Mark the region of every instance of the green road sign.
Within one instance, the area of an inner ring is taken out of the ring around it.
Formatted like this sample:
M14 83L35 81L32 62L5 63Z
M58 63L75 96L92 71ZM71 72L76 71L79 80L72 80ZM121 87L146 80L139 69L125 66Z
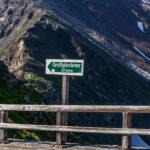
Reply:
M46 62L46 74L61 75L70 75L79 76L83 76L83 70L84 64L84 60L75 60L67 59L69 60L59 59L47 59Z

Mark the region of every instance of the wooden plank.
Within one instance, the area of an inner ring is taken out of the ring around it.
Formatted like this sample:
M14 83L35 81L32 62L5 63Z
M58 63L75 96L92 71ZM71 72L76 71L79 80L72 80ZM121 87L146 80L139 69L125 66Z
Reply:
M62 76L62 105L68 105L68 101L69 91L69 76ZM61 125L63 126L67 126L67 113L66 112L62 112L62 119L61 117L62 120ZM62 133L62 138L61 136L62 140L61 138L62 142L60 142L64 145L66 143L67 139L67 133Z
M5 138L5 136L4 129L2 127L0 130L0 143L4 142ZM4 111L2 109L0 112L0 123L4 123Z
M64 112L108 112L119 113L123 112L136 113L150 113L150 106L124 106L120 105L114 106L115 105L109 106L104 105L99 106L95 105L7 105L3 104L1 105L0 106L0 110L4 110L21 111L33 111L50 112L55 112L59 111Z
M86 133L95 133L110 134L133 135L150 135L150 129L139 129L123 128L125 129L121 128L107 128L91 127L84 127L68 126L61 126L45 125L35 125L19 124L14 124L4 123L0 123L0 128L9 129L20 129L35 130L48 131L65 132L69 132Z
M8 111L6 111L8 110L4 111L4 123L8 123ZM4 140L7 140L8 136L8 129L5 129L4 132Z
M7 123L8 121L8 111L0 110L0 123ZM8 133L8 129L0 129L0 143L2 143L7 139Z
M56 132L56 145L62 145L61 134L62 136L61 132ZM60 126L61 124L61 112L59 111L57 112L56 121L56 125Z
M127 112L124 112L122 116L122 128L126 128L124 129L128 128L131 128L132 126L132 114ZM123 135L122 138L122 148L125 149L130 149L131 147L131 135Z
M49 112L57 112L59 110L60 106L59 104L58 106L56 105L52 106L54 105L9 105L3 104L1 105L0 106L0 110L6 110L10 111L8 110L17 111L34 111Z

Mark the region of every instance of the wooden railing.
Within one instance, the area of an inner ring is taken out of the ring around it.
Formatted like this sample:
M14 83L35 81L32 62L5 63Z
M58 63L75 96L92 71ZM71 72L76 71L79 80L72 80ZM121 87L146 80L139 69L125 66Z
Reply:
M132 126L132 114L135 113L150 113L150 106L108 106L80 105L0 105L0 141L2 142L6 140L7 138L7 129L26 129L31 130L52 131L56 131L56 141L57 145L61 145L64 144L62 138L63 133L69 132L90 133L113 134L121 134L122 136L122 147L123 149L127 149L131 148L131 135L150 135L150 129L135 129L131 128ZM122 128L109 128L91 127L87 127L67 126L62 126L61 115L64 112L103 112L118 113L122 113ZM52 125L38 125L18 124L12 124L8 123L8 111L30 111L51 112L55 112L57 113L56 120L56 126Z

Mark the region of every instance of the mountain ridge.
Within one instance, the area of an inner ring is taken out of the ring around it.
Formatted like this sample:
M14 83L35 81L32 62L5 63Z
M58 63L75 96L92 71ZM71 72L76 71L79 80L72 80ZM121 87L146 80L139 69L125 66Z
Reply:
M99 21L99 23L96 23L103 29L105 25L110 32L108 35L112 34L113 35L114 33L113 39L106 35L104 36L100 34L104 34L102 33L106 31L107 34L107 32L105 28L104 31L101 30L97 32L95 29L91 29L94 27L90 25L88 30L88 26L85 25L85 23L80 22L76 16L75 14L73 17L72 15L72 11L71 13L68 11L68 14L71 14L67 17L67 14L63 8L63 2L66 3L67 6L65 7L66 9L69 8L66 1L59 1L55 2L51 1L51 4L55 4L52 8L56 12L60 14L64 14L64 15L68 20L72 20L70 21L73 22L73 20L77 21L76 25L73 23L72 22L72 26L76 26L77 27L78 25L81 29L81 31L80 30L79 28L75 29L85 34L91 40L93 40L99 43L100 44L107 45L112 44L104 49L109 49L109 47L114 47L115 51L114 49L113 55L115 55L118 51L118 55L120 55L120 61L122 58L126 58L129 59L130 60L128 63L126 59L123 62L124 65L127 62L127 66L135 70L140 73L142 71L145 77L146 75L149 79L149 75L148 74L143 71L145 71L149 72L149 62L145 62L141 56L137 55L133 49L132 45L135 44L130 40L128 41L125 39L123 39L121 33L120 35L115 33L115 28L114 30L112 26L111 29L111 31L108 27L109 24L111 24L104 21ZM118 3L118 5L122 5L121 8L117 9L124 15L121 16L126 16L130 13L124 13L127 12L127 7L125 12L119 10L120 9L124 8L125 6L128 7L128 5L131 7L130 5L136 4L140 5L142 1L136 1L138 2L133 1L133 2L128 1L124 2L126 4L121 4L120 2L113 2L111 5L111 1L103 2L102 0L101 2L95 1L94 0L89 2L93 3L95 2L96 4L99 3L108 8L109 11L109 7L113 9L114 6L110 6L114 3L114 5ZM141 32L140 35L138 29L137 27L136 30L134 34L137 34L137 32L140 36ZM114 41L115 37L119 36L119 41L117 38L117 43ZM136 28L136 24L132 21L134 24L134 26L132 25L131 27L133 28L135 26ZM105 11L103 14L102 11L100 16L105 15ZM69 2L70 6L69 4L70 8L73 2ZM135 11L132 10L132 13L129 14L135 14ZM112 55L110 54L112 49L108 51L108 54ZM125 42L125 44L120 41L124 40ZM132 59L136 57L138 59L135 61L136 60ZM123 27L122 31L127 27ZM130 33L130 30L126 32L126 33ZM144 70L143 66L147 66ZM108 20L112 18L110 17L109 19L107 15ZM86 16L82 19L85 20ZM84 1L85 4L88 1ZM76 10L76 4L74 9ZM69 19L68 18L72 18L70 16L74 19ZM81 1L77 1L80 3L81 3ZM56 4L56 3L58 3L58 7ZM60 7L62 9L57 9ZM79 9L78 11L80 12L81 10ZM115 19L114 22L113 24L115 24ZM131 45L131 42L132 43L134 44ZM100 4L96 5L99 6L99 5ZM89 9L92 7L88 6L90 7ZM130 53L129 54L129 55L126 54ZM88 18L90 21L89 17ZM130 17L133 18L135 17ZM133 30L132 33L133 35ZM116 45L115 47L113 46Z

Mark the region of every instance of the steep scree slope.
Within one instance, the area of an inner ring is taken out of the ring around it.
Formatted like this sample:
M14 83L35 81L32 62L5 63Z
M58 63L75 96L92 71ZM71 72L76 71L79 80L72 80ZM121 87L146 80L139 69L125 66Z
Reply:
M150 37L150 24L149 19L150 15L149 11L150 9L150 5L147 3L145 3L141 0L122 0L124 1L116 0L117 1L109 0L79 0L75 2L72 0L53 0L49 1L46 1L48 6L56 13L57 13L62 17L69 21L74 28L87 37L92 39L100 44L100 46L105 46L104 51L113 56L117 60L129 66L141 74L146 74L141 70L149 72L150 70L149 65L149 61L139 52L132 47L134 46L144 53L148 57L150 57ZM144 31L143 33L138 26L139 21ZM129 62L124 58L128 58L131 62ZM142 69L143 70L138 69L138 67Z

